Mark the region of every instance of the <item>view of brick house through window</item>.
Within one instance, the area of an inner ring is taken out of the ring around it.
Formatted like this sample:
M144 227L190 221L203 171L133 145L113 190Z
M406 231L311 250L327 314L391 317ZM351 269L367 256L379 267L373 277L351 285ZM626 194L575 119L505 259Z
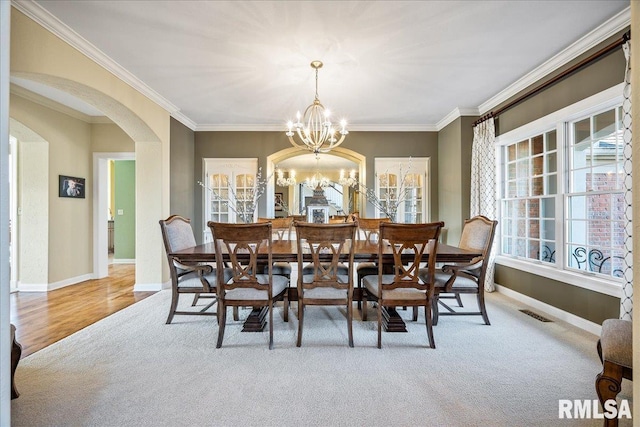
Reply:
M503 147L501 215L502 232L501 253L525 259L535 260L562 268L575 269L609 277L622 277L624 262L624 221L623 156L624 142L622 138L621 107L616 107L575 121L558 124L565 127L566 141L556 140L557 133L555 129ZM558 149L565 153L565 165L558 165ZM558 181L567 183L564 194L559 193ZM556 220L562 221L561 227L556 228ZM557 265L559 259L563 260L562 265Z

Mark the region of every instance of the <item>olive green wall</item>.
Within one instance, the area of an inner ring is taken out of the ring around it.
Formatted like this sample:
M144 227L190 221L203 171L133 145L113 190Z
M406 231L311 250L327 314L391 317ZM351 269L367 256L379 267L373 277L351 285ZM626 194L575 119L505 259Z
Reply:
M464 220L470 217L470 187L471 165L471 151L473 139L473 122L478 118L466 116L455 120L438 132L439 182L439 219L444 221L448 232L444 243L455 244L459 241Z
M115 207L116 211L114 217L114 260L131 260L135 259L135 212L136 208L135 189L135 161L131 160L117 160L114 167L115 173ZM122 214L118 213L121 209Z
M584 68L547 89L501 114L497 120L497 134L503 134L558 110L623 82L625 65L624 56L621 49ZM507 267L497 264L495 272L495 282L510 289L558 308L598 324L607 318L617 318L619 314L619 298L614 297ZM568 67L620 37L620 33L564 67ZM553 74L531 86L536 87L553 76Z
M436 132L359 132L355 131L350 133L345 141L341 146L366 156L366 168L367 172L366 185L373 188L374 158L379 157L431 157L431 220L438 220L438 138ZM195 141L194 180L202 180L203 158L258 158L258 165L265 172L267 168L266 157L276 152L292 146L283 132L195 132ZM201 241L203 223L202 216L203 192L198 185L194 192L194 217L193 226L197 240ZM266 200L262 199L259 204L258 216L266 216ZM367 203L366 216L373 216L374 208Z
M172 118L171 117L170 132L170 213L180 215L186 218L193 219L194 215L194 190L197 180L194 175L194 149L195 133L183 124Z

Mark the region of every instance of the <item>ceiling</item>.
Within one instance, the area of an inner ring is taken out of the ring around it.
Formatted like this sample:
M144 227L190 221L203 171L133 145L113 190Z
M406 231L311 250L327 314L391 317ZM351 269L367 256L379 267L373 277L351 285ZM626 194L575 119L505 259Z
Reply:
M325 106L348 121L350 130L432 130L453 112L483 113L481 105L629 6L629 0L551 1L143 1L101 1L14 0L21 10L37 8L45 20L57 21L53 27L70 27L77 39L102 52L115 66L131 75L134 83L171 105L173 116L195 130L280 130L288 120L314 100L314 74L308 63L317 59L325 63L319 74L319 97ZM47 89L32 86L30 90L41 93ZM56 99L57 93L44 95Z

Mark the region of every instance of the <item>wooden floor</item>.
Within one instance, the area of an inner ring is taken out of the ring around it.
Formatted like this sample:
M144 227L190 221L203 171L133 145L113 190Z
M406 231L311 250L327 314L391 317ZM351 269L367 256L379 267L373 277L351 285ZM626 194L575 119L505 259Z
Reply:
M22 357L25 357L88 326L124 308L155 293L153 292L133 292L135 277L135 266L131 264L111 264L109 268L109 277L97 280L91 280L48 292L18 292L10 294L10 320L16 327L16 340L23 346Z

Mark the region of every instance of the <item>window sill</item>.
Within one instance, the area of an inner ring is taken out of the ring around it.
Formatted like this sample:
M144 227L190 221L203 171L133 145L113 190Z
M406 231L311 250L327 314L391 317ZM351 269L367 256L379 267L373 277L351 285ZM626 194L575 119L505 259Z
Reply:
M597 277L589 273L581 273L559 270L541 263L527 261L500 255L495 258L497 264L523 271L529 273L566 283L571 285L619 298L622 296L622 282L611 281Z

